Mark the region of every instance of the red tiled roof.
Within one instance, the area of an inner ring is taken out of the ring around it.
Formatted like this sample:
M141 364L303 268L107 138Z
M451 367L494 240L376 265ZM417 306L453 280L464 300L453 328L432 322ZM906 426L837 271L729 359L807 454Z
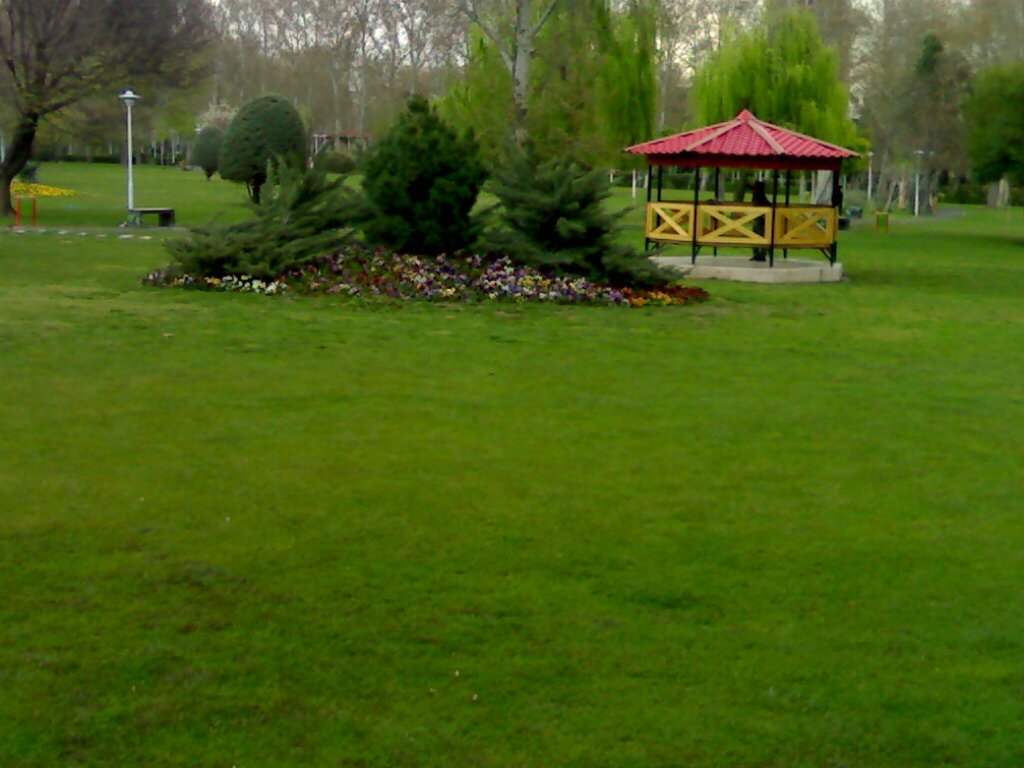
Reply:
M732 120L632 146L625 150L631 153L652 156L681 155L713 155L721 157L752 158L762 157L779 159L788 158L839 160L845 158L859 156L855 152L760 120L747 110L743 110Z

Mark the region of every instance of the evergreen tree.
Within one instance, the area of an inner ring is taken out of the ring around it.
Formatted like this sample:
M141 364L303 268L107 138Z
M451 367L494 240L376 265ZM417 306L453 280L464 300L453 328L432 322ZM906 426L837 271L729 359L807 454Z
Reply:
M244 105L235 116L224 135L219 158L219 170L222 178L246 184L253 201L259 203L260 189L266 181L269 167L281 163L298 167L304 165L306 149L306 130L301 118L289 100L281 96L271 94L260 97Z
M600 283L621 287L651 287L668 283L673 278L647 258L616 242L621 214L610 214L605 206L611 192L604 170L590 170L569 158L541 159L531 146L524 150L512 150L506 168L495 177L494 191L501 203L499 227L488 235L487 244L493 250L507 255L520 263L542 270L582 276Z
M277 183L270 195L264 195L261 203L253 204L254 220L224 226L217 225L193 230L188 237L168 240L165 246L178 263L180 271L194 276L215 277L247 275L261 279L275 279L287 272L300 268L313 259L331 252L352 238L354 229L365 213L358 195L346 186L344 177L331 180L320 170L283 167L278 169Z
M425 99L413 96L390 129L371 151L363 165L363 188L372 213L364 228L368 240L402 252L431 255L456 252L473 245L479 233L479 225L470 215L486 176L480 157L477 142L470 132L460 136L440 118Z
M196 165L203 169L208 180L217 172L219 164L219 158L223 134L221 129L212 125L203 128L198 135L194 151L194 160Z

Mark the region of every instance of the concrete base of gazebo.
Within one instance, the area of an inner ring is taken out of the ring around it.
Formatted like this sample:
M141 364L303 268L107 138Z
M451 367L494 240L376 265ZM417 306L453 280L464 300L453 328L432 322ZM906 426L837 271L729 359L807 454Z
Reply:
M828 283L839 282L843 276L843 265L837 262L833 265L826 261L776 257L774 266L770 267L767 262L753 262L749 257L699 256L695 265L689 256L654 256L653 260L664 266L680 272L687 279L713 279L757 283L784 284Z

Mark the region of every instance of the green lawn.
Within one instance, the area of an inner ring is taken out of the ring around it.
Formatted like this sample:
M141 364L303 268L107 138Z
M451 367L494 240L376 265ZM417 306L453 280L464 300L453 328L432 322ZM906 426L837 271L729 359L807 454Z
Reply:
M111 164L47 163L40 166L38 183L74 190L79 194L70 198L42 198L38 199L40 227L114 227L125 221L127 202L127 179L125 167ZM215 219L230 221L244 216L247 197L244 186L224 181L217 177L208 182L201 171L185 172L175 167L139 166L135 170L135 202L138 207L174 207L180 227L201 226Z
M889 237L858 227L840 245L849 281L827 286L707 285L714 298L701 306L658 310L540 307L353 304L333 300L142 289L138 277L166 260L158 240L120 240L117 233L0 235L0 766L476 766L889 768L1024 765L1024 430L1024 216L967 209L959 220L895 223ZM240 199L240 189L178 171L146 169L169 183L144 204L176 204L186 225ZM62 214L64 226L116 207L114 193ZM42 182L59 184L65 170L44 165Z

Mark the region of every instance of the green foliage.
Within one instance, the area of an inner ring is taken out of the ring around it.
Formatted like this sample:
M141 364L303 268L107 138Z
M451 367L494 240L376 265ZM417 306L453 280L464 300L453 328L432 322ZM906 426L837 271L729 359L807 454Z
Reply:
M223 132L218 126L208 125L201 130L197 138L194 153L194 163L203 170L208 180L218 171L220 153L223 136Z
M986 70L978 74L973 84L973 91L965 106L965 114L968 126L968 146L974 174L982 182L996 181L1008 174L1019 183L1024 183L1024 64L1009 64Z
M206 277L222 277L226 275L248 275L262 279L273 279L339 247L351 238L353 227L360 218L361 205L357 195L345 186L344 179L330 180L320 171L283 167L279 171L278 184L273 193L254 206L255 220L223 226L213 226L193 230L188 238L169 240L165 245L184 273Z
M323 150L316 155L314 159L314 167L325 172L339 174L348 174L353 172L357 166L355 159L349 153L330 150Z
M632 160L622 156L622 148L653 136L657 101L655 16L650 2L637 0L616 11L608 0L578 0L574 4L562 3L538 37L536 55L532 67L527 127L531 142L545 155L569 154L593 165L628 165ZM479 136L486 159L496 162L506 141L512 112L512 81L495 45L476 32L471 45L464 79L442 101L442 111L455 125L474 129Z
M539 269L583 276L596 282L621 287L650 287L667 283L672 278L647 258L616 242L622 211L615 215L609 212L606 203L612 193L604 170L588 170L572 159L560 157L545 161L531 148L511 152L507 166L495 178L494 191L501 202L499 229L488 234L487 243L489 247L511 257L522 264Z
M708 58L696 77L693 96L697 120L702 124L715 123L733 119L742 109L748 109L761 119L838 144L849 146L855 140L856 130L848 115L848 93L838 76L838 58L836 52L822 42L814 16L805 10L789 10L768 15L766 23L740 33L730 32L721 48Z
M413 97L390 129L368 155L364 164L363 188L372 212L365 226L365 233L371 242L388 246L402 252L421 254L453 253L473 245L480 229L471 212L486 176L479 154L477 142L470 131L460 136L440 118L424 98Z
M298 113L290 101L284 97L272 94L260 97L244 105L235 116L224 135L219 160L220 175L227 180L245 183L250 189L254 202L259 202L259 190L266 180L269 166L279 163L297 166L304 164L306 148L306 130Z
M27 183L35 183L39 181L39 163L35 162L29 161L22 168L16 177L21 181Z
M508 135L512 118L512 79L496 48L477 29L470 29L469 59L462 76L439 102L437 107L440 114L457 129L472 130L479 143L481 156L489 167L496 164Z

